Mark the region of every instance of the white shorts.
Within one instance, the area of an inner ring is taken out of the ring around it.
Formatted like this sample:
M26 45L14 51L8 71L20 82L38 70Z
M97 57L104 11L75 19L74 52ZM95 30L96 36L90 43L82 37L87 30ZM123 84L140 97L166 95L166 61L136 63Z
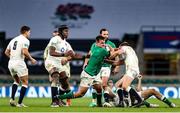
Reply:
M101 84L102 82L102 81L99 75L95 76L91 76L83 70L81 74L81 79L80 86L83 87L89 87L96 84Z
M101 67L101 69L99 73L101 77L108 77L109 79L111 72L111 68L109 67Z
M139 74L140 73L136 71L131 69L127 69L125 75L131 77L132 79L136 78Z
M8 68L10 72L11 75L13 76L17 75L18 77L27 76L28 74L28 70L26 65L24 61L18 60L9 60L8 64Z
M64 71L66 72L67 77L70 77L70 66L68 62L66 65L63 65L59 62L54 61L50 60L45 60L45 67L48 72L49 72L54 68L56 68L58 71L60 73Z

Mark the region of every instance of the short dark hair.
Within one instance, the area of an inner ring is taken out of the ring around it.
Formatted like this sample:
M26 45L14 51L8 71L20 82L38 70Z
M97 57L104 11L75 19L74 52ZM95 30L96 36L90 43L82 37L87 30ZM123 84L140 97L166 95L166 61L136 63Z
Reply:
M53 32L53 33L57 33L59 31L56 30L54 31Z
M66 25L62 25L58 28L58 32L61 33L63 33L61 32L65 29L68 29L68 26Z
M130 46L130 44L129 43L125 41L126 42L123 42L119 45L122 46Z
M103 40L105 40L103 39L105 38L100 35L99 34L96 38L96 41Z
M27 31L31 30L30 29L30 27L28 26L22 26L20 30L20 33L23 34Z
M109 31L105 28L103 28L100 30L100 34L102 34L103 31Z

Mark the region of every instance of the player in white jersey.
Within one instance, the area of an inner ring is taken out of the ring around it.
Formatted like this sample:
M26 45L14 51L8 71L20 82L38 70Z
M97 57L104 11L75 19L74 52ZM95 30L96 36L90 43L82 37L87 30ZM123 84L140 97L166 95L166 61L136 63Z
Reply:
M58 95L58 88L57 86L59 82L60 84L60 95L66 93L70 91L69 80L68 80L70 76L70 66L68 61L71 60L72 56L73 58L75 54L71 46L66 40L68 36L68 27L65 25L63 25L58 28L59 35L52 37L49 43L48 44L47 49L45 52L47 51L47 53L45 56L45 67L46 69L49 73L52 79L51 83L52 101L52 107L58 107L59 105L59 100L54 96Z
M28 70L24 60L25 57L30 60L32 64L35 64L36 62L37 61L33 58L31 56L28 50L30 43L28 39L30 36L30 27L26 26L22 26L20 31L21 33L22 34L18 36L11 40L8 45L5 51L6 57L7 55L10 59L8 65L9 70L14 80L14 82L12 86L12 91L11 95L10 104L12 106L22 107L26 107L22 102L27 88L28 86ZM22 86L21 88L19 100L17 105L16 106L15 99L15 94L17 90L18 86L21 80L22 84Z
M142 75L138 75L137 80L138 78L138 83L136 89L140 97L144 100L146 100L152 96L154 96L159 100L163 102L169 106L170 107L175 107L177 106L173 103L162 94L156 90L152 88L151 89L147 89L143 90L142 87L141 82L142 84ZM149 102L143 101L145 102L141 105L146 105L146 107L159 107L159 105L155 104L147 103ZM132 98L134 97L131 97L132 103L137 102ZM139 105L138 107L140 107Z
M117 85L117 87L120 89L117 89L117 91L119 98L120 102L119 100L119 106L122 106L123 108L123 95L125 95L128 91L130 95L135 97L136 98L138 102L137 104L140 104L142 101L141 97L138 94L134 89L130 87L131 84L135 77L137 77L139 74L139 70L138 59L136 54L132 47L131 48L127 42L123 42L123 44L122 42L116 52L117 53L113 55L115 56L111 56L110 59L114 58L116 56L120 56L120 55L124 57L124 61L126 68L125 74L123 76L120 80L121 82L118 83L122 83ZM121 62L117 62L115 63L113 64L115 65L120 65Z

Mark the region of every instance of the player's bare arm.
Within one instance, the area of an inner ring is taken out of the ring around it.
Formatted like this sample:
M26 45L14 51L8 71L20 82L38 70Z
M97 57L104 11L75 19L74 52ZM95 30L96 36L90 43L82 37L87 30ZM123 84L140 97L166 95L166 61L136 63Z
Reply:
M119 66L124 64L124 60L119 60L119 61L107 59L103 60L108 63L113 65L114 66Z
M118 65L116 65L112 72L114 73L112 74L117 74L120 70L120 66ZM117 55L115 58L115 61L120 61L119 57ZM120 65L122 65L121 63Z
M109 47L109 51L113 52L115 48L113 48L109 45L106 45Z
M29 52L27 48L23 48L22 51L22 52L25 56L26 58L30 60L32 64L36 64L38 62L33 58L32 57Z
M118 56L124 53L124 50L120 48L115 48L114 51L111 51L111 55L110 55L109 59L113 59Z
M113 59L119 55L120 55L119 50L115 51L110 51L110 55L109 59Z
M138 75L137 79L138 77L138 82L136 90L138 91L142 91L142 75Z
M89 59L89 58L90 57L86 57L84 61L83 70L88 63ZM86 56L90 56L91 55L91 51L90 50Z

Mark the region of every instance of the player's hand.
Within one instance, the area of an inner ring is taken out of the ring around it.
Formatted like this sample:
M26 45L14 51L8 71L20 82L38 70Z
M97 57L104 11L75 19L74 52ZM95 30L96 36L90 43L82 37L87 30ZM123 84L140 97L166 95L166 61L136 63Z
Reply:
M33 58L29 61L31 61L31 64L36 64L38 62Z
M67 58L67 56L74 57L74 52L72 50L70 50L68 51L64 54Z
M114 52L115 51L119 50L119 48L114 48Z
M83 57L83 55L79 53L75 53L74 56L75 59L82 59Z
M142 79L142 75L140 74L136 77L140 80Z
M61 61L62 66L63 65L67 64L68 60L65 58L64 57Z

